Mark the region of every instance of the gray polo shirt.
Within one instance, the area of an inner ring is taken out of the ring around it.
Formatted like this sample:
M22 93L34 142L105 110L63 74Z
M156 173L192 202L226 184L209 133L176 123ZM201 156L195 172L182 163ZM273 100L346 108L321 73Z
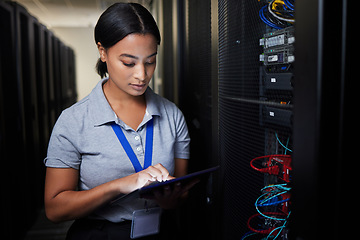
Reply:
M78 190L87 190L109 181L135 173L134 168L109 123L115 122L120 126L143 167L144 161L146 130L146 123L152 118L154 123L152 166L160 162L172 175L174 171L174 158L189 159L189 146L190 140L184 116L175 104L161 97L148 88L145 93L147 108L142 122L135 131L118 118L107 101L103 92L102 86L108 79L101 80L87 97L62 112L54 127L49 143L47 156L44 161L46 167L63 168L73 168L80 171ZM115 222L131 219L132 211L144 207L144 200L140 199L129 203L115 205L107 205L94 212L90 217L104 219Z

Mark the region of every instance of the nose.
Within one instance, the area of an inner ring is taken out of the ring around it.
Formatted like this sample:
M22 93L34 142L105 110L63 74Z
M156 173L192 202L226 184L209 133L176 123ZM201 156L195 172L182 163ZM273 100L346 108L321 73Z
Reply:
M138 65L135 70L134 76L137 80L144 81L146 79L147 73L146 68L144 64L138 64Z

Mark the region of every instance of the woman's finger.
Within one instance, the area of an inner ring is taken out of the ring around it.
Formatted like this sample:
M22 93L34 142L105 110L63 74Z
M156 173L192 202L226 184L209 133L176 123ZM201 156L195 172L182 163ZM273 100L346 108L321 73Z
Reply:
M169 173L167 169L161 164L160 163L155 165L154 164L154 168L159 169L157 170L161 171L162 177L162 181L168 180Z
M156 180L160 182L164 181L163 180L163 179L167 179L163 177L163 171L161 171L158 167L152 166L151 166L144 170L144 171L151 175Z

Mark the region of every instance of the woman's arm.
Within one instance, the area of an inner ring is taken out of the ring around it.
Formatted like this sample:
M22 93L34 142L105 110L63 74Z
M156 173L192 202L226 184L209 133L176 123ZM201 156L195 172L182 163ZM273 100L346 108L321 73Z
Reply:
M46 172L45 189L45 193L44 197L46 214L49 219L54 222L58 222L80 218L89 214L102 205L107 203L122 193L126 194L146 185L153 181L162 181L168 179L169 175L168 171L160 164L157 164L137 173L130 175L126 177L114 180L98 186L90 190L76 191L79 177L79 171L71 168L47 168Z
M187 175L188 161L187 159L175 158L175 170L174 175L176 178Z

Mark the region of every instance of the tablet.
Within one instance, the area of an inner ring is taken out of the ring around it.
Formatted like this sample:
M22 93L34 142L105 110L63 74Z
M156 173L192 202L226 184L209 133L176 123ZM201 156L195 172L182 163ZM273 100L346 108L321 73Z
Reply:
M202 180L208 178L211 173L219 169L219 165L215 167L210 168L200 171L196 172L177 178L170 180L169 180L162 182L154 182L149 185L136 190L128 194L122 195L117 198L110 203L113 204L118 204L125 201L132 200L136 198L139 198L148 197L152 195L154 190L161 190L163 187L168 186L172 187L175 184L180 182L183 186L195 179Z

